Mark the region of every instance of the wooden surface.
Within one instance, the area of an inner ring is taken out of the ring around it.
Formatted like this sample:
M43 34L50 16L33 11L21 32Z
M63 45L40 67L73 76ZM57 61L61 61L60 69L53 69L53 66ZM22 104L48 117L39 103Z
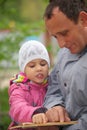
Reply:
M48 126L59 126L70 125L78 123L77 121L71 121L69 122L49 122L44 124L40 124L30 123L28 122L20 124L21 125L14 126L10 128L11 130L15 128L28 128L39 127L43 126L41 127Z

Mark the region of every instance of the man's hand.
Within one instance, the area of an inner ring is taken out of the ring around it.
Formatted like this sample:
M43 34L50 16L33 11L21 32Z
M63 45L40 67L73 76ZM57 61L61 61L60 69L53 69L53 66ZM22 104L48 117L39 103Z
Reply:
M46 112L47 119L48 117L48 121L55 122L56 121L63 122L70 121L70 119L64 107L60 106L56 106L51 108Z
M33 123L39 123L39 124L48 122L48 120L45 114L46 113L41 113L33 115L32 120Z

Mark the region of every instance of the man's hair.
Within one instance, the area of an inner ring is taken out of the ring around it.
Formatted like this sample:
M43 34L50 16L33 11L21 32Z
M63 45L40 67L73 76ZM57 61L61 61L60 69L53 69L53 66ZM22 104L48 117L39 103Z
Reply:
M44 16L45 17L48 19L50 19L51 18L53 14L51 13L53 13L53 9L57 7L58 7L60 11L64 13L68 18L76 23L77 23L79 14L82 10L83 11L87 12L87 6L85 2L85 0L49 0L49 3L45 11Z

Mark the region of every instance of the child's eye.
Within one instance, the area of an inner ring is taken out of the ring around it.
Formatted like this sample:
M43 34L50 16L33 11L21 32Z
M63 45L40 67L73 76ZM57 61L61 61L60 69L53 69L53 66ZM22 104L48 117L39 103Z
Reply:
M42 63L39 65L44 66L46 65L46 63Z
M29 64L28 65L29 68L34 68L35 66L36 65L31 63Z
M40 64L41 66L45 66L47 63L44 59Z
M31 65L28 67L33 68L35 67L35 65Z

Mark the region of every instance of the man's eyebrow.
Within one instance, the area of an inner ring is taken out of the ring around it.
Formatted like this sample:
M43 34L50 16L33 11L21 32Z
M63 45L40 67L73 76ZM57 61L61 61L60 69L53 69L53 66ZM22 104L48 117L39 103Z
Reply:
M60 34L64 34L69 32L69 30L64 30L60 32L55 33L57 34L55 35Z

